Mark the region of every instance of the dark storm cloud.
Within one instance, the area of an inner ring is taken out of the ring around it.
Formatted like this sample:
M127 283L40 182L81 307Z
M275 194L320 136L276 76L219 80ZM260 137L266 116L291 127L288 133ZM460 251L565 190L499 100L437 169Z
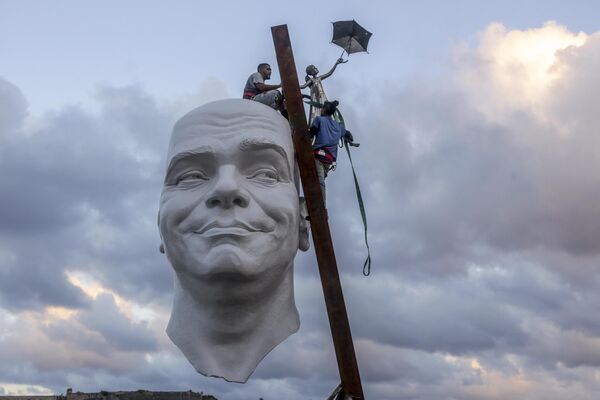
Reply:
M80 307L85 303L78 290L66 282L63 271L68 268L85 269L93 265L102 266L100 277L112 282L121 282L119 289L151 298L154 291L163 292L169 288L168 271L159 264L157 235L148 228L155 223L156 203L161 181L163 142L167 141L172 117L159 110L155 102L137 87L99 88L97 98L101 106L98 114L92 114L77 107L70 107L55 113L49 113L27 125L24 124L25 104L17 89L3 81L2 100L8 110L14 109L10 119L3 120L0 135L0 187L0 235L3 239L1 246L7 255L1 269L2 300L7 307L34 308L44 305Z
M3 264L0 270L0 302L9 309L35 309L50 305L72 308L84 308L89 305L89 301L81 291L67 282L66 277L62 272L62 265L58 264L46 257L23 257L11 265Z
M410 382L424 384L437 384L454 375L455 371L441 356L427 352L411 350L387 345L382 345L370 340L360 339L356 341L358 354L362 355L361 362L361 368L365 380L373 384L398 381Z
M356 278L351 281L348 290L352 290L353 296L363 301L350 301L348 305L353 307L355 322L355 335L360 338L371 338L383 344L432 352L443 352L458 355L497 348L520 346L527 342L527 337L519 325L519 317L501 302L491 302L492 293L485 287L477 277L466 279L448 279L443 285L433 284L401 283L392 280L390 275L384 275L372 283L378 286L377 294L370 293L368 286L359 283Z
M141 174L145 168L116 144L117 132L78 108L71 108L49 117L43 126L25 136L21 135L3 143L2 165L3 171L1 185L6 189L3 193L2 230L16 234L45 233L70 224L81 218L85 206L96 208L101 211L116 224L123 220L123 207L115 207L131 193L140 192L148 182L148 178Z

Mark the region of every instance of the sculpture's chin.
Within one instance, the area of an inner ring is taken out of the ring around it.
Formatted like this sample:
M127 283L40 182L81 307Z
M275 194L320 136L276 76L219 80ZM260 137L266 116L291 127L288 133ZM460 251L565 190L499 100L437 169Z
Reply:
M213 229L206 234L181 234L173 238L163 233L163 237L167 257L176 272L202 280L218 280L226 276L231 279L238 280L249 280L261 278L275 266L287 265L293 259L298 247L298 237L294 233L277 231L263 232L255 232L244 234L235 231L217 232Z
M243 280L254 279L263 275L267 265L262 258L251 252L231 244L222 244L209 249L206 253L198 251L181 258L171 257L171 262L177 272L193 276L202 280L217 280L225 278L231 280Z
M204 262L211 266L205 269L205 274L214 276L217 275L246 275L248 272L248 265L247 267L248 258L245 252L233 246L223 245L220 248L211 250L204 258Z

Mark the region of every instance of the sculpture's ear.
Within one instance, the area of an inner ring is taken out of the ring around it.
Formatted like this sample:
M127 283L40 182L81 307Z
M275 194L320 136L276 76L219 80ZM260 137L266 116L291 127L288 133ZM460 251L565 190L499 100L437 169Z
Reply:
M163 243L162 234L160 230L160 210L158 213L158 224L160 239L161 242L159 248L159 252L163 254L165 254L164 244Z
M299 210L300 214L299 233L299 249L303 251L307 251L310 247L309 240L309 224L307 220L308 214L307 209L306 202L304 197L299 197Z

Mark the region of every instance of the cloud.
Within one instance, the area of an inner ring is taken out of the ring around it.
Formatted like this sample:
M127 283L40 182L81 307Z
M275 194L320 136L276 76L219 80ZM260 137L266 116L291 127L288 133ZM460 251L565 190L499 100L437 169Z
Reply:
M95 300L94 306L91 310L82 312L78 320L89 329L102 335L112 348L124 351L139 351L152 352L158 349L156 341L148 329L147 324L143 322L135 323L130 322L127 317L120 312L115 301L113 296L109 294L99 294Z
M20 128L27 115L27 102L23 94L18 87L0 76L0 110L0 139L3 136L7 136Z
M496 254L542 250L566 252L573 257L597 255L599 250L600 210L595 200L600 193L597 150L600 144L593 128L599 121L597 115L587 111L597 101L586 87L597 79L590 73L577 73L598 67L596 35L566 35L568 40L588 37L581 45L568 47L561 41L557 42L550 68L558 68L562 72L544 88L544 101L539 101L535 109L517 102L501 112L494 102L521 98L525 95L505 96L498 92L503 86L504 75L496 76L496 65L486 58L490 54L500 54L514 39L513 31L498 34L498 25L492 25L483 36L494 34L494 40L482 40L477 49L463 50L467 55L457 59L455 76L467 75L471 83L416 82L385 91L378 112L354 120L358 137L362 134L367 142L354 153L364 190L371 223L370 235L375 255L395 262L378 264L396 270L399 266L423 273L442 274L465 271L471 262L484 263ZM555 124L556 109L575 110L579 99L586 124L579 124L575 114ZM563 32L564 28L550 24L522 35L544 38L555 31ZM347 178L343 185L332 177L329 182L352 199L351 180ZM529 85L529 77L516 75L511 83L517 88ZM350 230L342 228L343 243L350 238L344 232L357 236L355 224ZM334 206L352 211L346 200ZM575 64L583 59L587 61L586 67ZM482 97L481 90L491 92ZM575 86L582 90L573 94Z
M113 282L121 282L133 292L149 295L150 288L166 291L169 285L168 270L162 266L157 252L158 238L152 228L155 224L156 203L161 181L163 151L174 116L159 110L157 103L139 88L131 86L120 88L100 88L97 95L101 107L96 115L75 106L47 114L30 124L24 120L3 126L0 165L3 171L0 181L3 190L0 196L0 234L4 256L7 260L2 269L3 301L9 307L42 307L49 304L82 308L84 302L77 290L69 285L63 273L65 269L83 269L101 267L101 276ZM14 108L23 103L15 94L1 98ZM128 283L137 280L135 289ZM156 268L156 275L147 273Z
M465 44L456 49L455 56L458 67L455 77L457 83L468 90L472 107L484 113L487 118L497 121L505 121L511 112L520 110L533 113L537 118L545 118L543 109L548 100L552 98L549 92L554 84L564 79L565 65L571 63L561 55L588 45L589 36L583 32L575 34L556 22L550 20L541 27L524 30L509 30L501 23L491 23L480 35L478 47L473 48Z
M482 34L476 46L463 45L456 53L453 75L442 80L421 80L380 90L381 105L370 109L346 107L343 111L349 126L364 146L353 152L367 207L374 275L366 283L358 278L364 250L351 181L343 158L328 182L328 193L340 193L330 201L330 216L340 267L357 276L344 281L355 337L391 347L389 353L408 349L458 357L483 357L492 371L477 389L455 391L439 380L434 388L397 392L399 386L389 380L377 385L378 398L396 398L403 395L418 398L444 398L445 390L459 398L496 398L491 387L506 385L499 398L520 397L519 393L543 393L559 399L565 392L553 383L546 390L540 382L557 381L570 387L575 380L581 399L595 384L588 371L596 366L598 268L600 215L597 202L600 183L598 172L598 113L592 110L599 94L588 88L597 86L598 34L574 34L554 22L540 28L518 32L493 23ZM502 360L519 356L522 367L508 369ZM554 377L558 368L573 369L571 377ZM519 373L532 373L531 381L519 381ZM417 376L415 370L407 369L406 375ZM542 333L550 336L539 341Z

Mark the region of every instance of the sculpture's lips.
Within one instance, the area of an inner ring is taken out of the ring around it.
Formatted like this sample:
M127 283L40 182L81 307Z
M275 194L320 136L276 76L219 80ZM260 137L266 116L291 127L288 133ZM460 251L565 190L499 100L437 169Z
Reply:
M237 236L241 236L256 232L264 232L264 230L241 221L235 221L227 223L223 223L218 221L214 221L203 226L199 229L193 232L199 234L210 237L215 236L230 235Z

